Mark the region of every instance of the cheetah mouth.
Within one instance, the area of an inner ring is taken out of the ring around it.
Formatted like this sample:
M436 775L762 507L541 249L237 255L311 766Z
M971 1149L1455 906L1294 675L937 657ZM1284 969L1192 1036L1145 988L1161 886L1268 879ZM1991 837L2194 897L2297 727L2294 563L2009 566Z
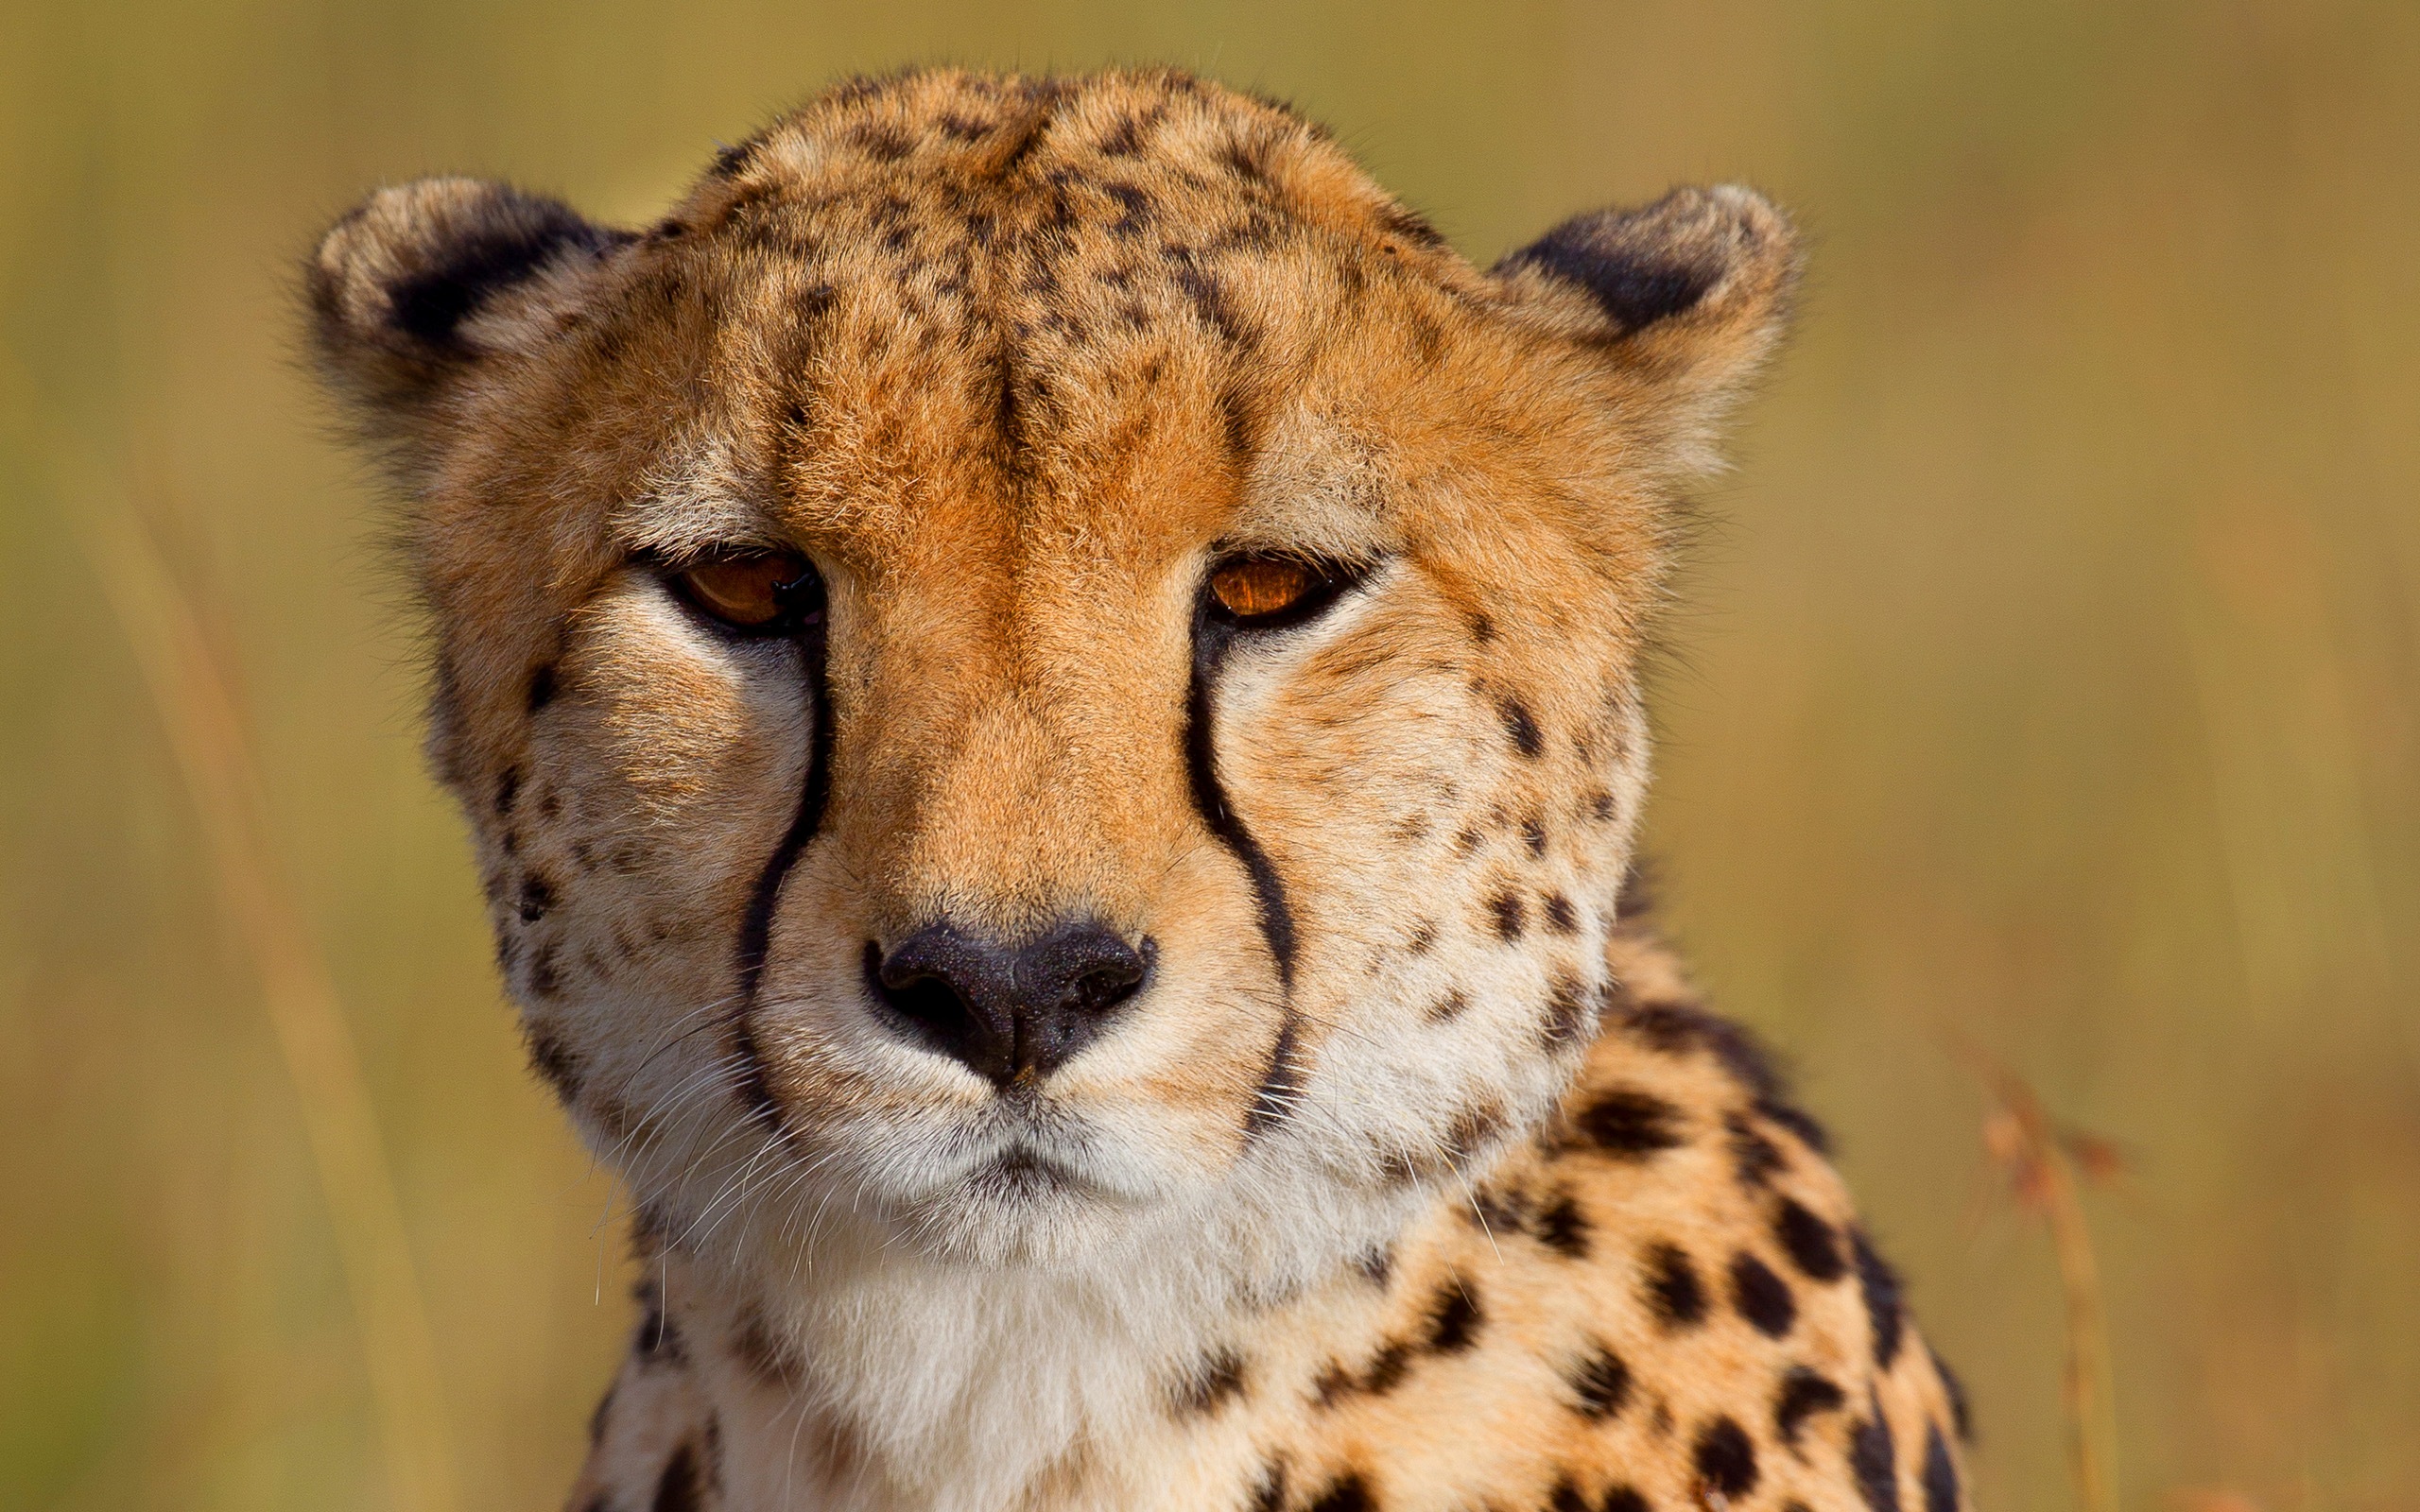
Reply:
M1068 1196L1105 1196L1096 1183L1034 1150L1020 1146L1003 1153L971 1174L965 1185L988 1197L1011 1200Z

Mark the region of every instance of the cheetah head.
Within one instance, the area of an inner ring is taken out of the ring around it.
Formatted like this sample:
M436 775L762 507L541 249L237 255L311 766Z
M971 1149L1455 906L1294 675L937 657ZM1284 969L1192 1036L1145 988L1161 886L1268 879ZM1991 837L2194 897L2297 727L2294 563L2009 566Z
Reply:
M433 762L472 821L503 968L540 1070L671 1242L769 1255L853 1241L942 1263L1009 1266L1154 1246L1241 1258L1257 1284L1336 1261L1547 1115L1594 1030L1647 762L1639 672L1678 488L1712 465L1712 429L1775 337L1794 263L1786 223L1743 189L1681 190L1642 210L1582 215L1481 272L1367 179L1320 130L1280 109L1170 73L1045 81L935 72L839 89L720 156L671 215L643 232L595 226L551 199L448 178L381 191L329 232L307 275L323 367L408 493L406 537L434 627Z

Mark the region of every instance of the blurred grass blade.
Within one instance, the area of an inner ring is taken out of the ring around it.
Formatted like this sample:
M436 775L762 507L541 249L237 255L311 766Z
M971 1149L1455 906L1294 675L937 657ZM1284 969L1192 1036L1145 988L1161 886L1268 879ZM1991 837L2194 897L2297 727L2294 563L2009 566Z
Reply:
M2114 1380L2103 1291L2080 1194L2084 1178L2102 1179L2119 1173L2121 1160L2111 1142L2056 1126L2030 1083L1952 1030L1952 1049L1986 1081L1997 1105L1983 1125L1985 1150L2007 1177L2019 1206L2042 1215L2050 1236L2062 1288L2066 1349L2062 1399L2074 1477L2083 1512L2118 1512Z
M47 463L59 496L141 668L206 835L219 898L258 968L269 1020L300 1108L359 1329L385 1446L391 1504L399 1512L453 1512L457 1504L450 1445L433 1343L398 1198L358 1054L325 962L270 855L262 790L231 686L194 611L149 531L138 520L105 468L83 455L57 426L38 426L36 397L13 363L0 362L0 388L27 436L28 454Z

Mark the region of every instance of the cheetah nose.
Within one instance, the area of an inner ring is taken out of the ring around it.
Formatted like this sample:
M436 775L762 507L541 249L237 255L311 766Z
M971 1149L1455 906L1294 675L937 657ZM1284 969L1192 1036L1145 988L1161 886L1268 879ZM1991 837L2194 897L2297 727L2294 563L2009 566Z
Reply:
M923 1041L1003 1088L1021 1076L1045 1076L1083 1049L1145 982L1156 951L1147 936L1138 950L1118 934L1097 922L1069 922L1021 945L1008 946L966 933L944 921L914 933L885 952L872 940L866 945L866 968L872 990L898 1021Z

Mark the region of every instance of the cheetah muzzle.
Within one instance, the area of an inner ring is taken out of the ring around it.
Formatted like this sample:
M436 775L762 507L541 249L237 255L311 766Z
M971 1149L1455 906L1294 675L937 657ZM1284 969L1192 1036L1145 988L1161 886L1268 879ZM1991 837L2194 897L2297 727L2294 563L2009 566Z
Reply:
M1582 215L1482 272L1290 112L1168 71L1041 79L930 71L840 87L720 155L671 215L645 232L597 227L557 202L460 178L382 190L328 232L307 272L322 366L407 498L405 534L433 629L432 762L471 819L499 952L537 1069L634 1195L643 1318L570 1504L577 1508L1352 1509L1952 1508L1962 1504L1956 1389L1916 1334L1823 1148L1740 1031L1702 1009L1625 889L1649 756L1639 666L1662 594L1679 492L1714 467L1717 427L1777 337L1795 266L1788 223L1745 189L1682 189L1643 209Z

